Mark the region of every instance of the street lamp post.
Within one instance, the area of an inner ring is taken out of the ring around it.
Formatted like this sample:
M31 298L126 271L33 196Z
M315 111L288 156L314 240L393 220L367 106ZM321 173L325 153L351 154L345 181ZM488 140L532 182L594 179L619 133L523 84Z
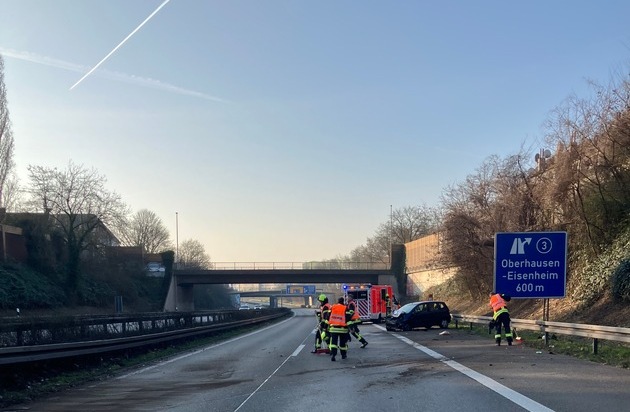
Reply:
M393 212L392 205L390 205L390 215L389 236L389 253L388 251L389 259L389 264L391 270L392 258L392 241L393 221Z

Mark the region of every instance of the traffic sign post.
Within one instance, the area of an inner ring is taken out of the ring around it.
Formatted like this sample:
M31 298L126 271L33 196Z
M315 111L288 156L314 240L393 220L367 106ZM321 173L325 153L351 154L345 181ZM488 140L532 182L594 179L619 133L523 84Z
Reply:
M507 294L514 298L561 298L566 297L567 232L521 232L519 233L495 233L495 244L494 291Z

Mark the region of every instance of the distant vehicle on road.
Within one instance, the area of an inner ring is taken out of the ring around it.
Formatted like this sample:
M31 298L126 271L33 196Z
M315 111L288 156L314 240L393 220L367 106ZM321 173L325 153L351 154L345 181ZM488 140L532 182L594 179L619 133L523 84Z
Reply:
M386 330L391 331L396 330L409 331L415 328L423 327L428 329L435 325L441 328L447 328L452 319L449 309L445 302L439 301L421 301L406 304L393 312L392 316L386 319Z
M250 310L250 307L247 305L240 305L239 310Z
M257 306L254 306L255 311L256 310L263 309L263 306L259 305L255 305Z

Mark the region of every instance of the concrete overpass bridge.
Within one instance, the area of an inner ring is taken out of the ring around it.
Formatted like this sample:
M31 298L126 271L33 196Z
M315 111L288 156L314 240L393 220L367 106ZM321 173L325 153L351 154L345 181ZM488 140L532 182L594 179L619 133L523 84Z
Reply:
M269 307L273 308L278 307L278 301L282 302L283 299L287 299L293 300L297 298L302 298L305 307L309 307L309 305L314 305L317 300L317 296L322 293L328 296L331 302L335 301L337 297L342 295L342 290L332 291L317 290L315 293L289 293L285 290L260 290L258 291L233 291L229 293L232 295L239 295L241 299L251 297L260 297L268 299Z
M285 263L272 262L256 263L233 262L229 263L213 263L212 268L207 270L174 270L172 275L169 289L164 307L165 311L194 311L193 289L195 285L208 284L318 284L347 283L396 284L395 276L389 265L379 262L358 262L352 263L340 262L311 262L297 263L293 262ZM284 295L288 297L294 295Z

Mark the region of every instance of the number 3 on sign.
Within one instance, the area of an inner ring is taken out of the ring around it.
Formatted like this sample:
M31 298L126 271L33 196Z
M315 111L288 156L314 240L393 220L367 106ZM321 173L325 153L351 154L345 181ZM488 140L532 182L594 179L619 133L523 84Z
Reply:
M552 247L552 243L550 239L545 237L543 237L538 240L536 244L536 248L539 253L544 254L545 254L551 251Z

